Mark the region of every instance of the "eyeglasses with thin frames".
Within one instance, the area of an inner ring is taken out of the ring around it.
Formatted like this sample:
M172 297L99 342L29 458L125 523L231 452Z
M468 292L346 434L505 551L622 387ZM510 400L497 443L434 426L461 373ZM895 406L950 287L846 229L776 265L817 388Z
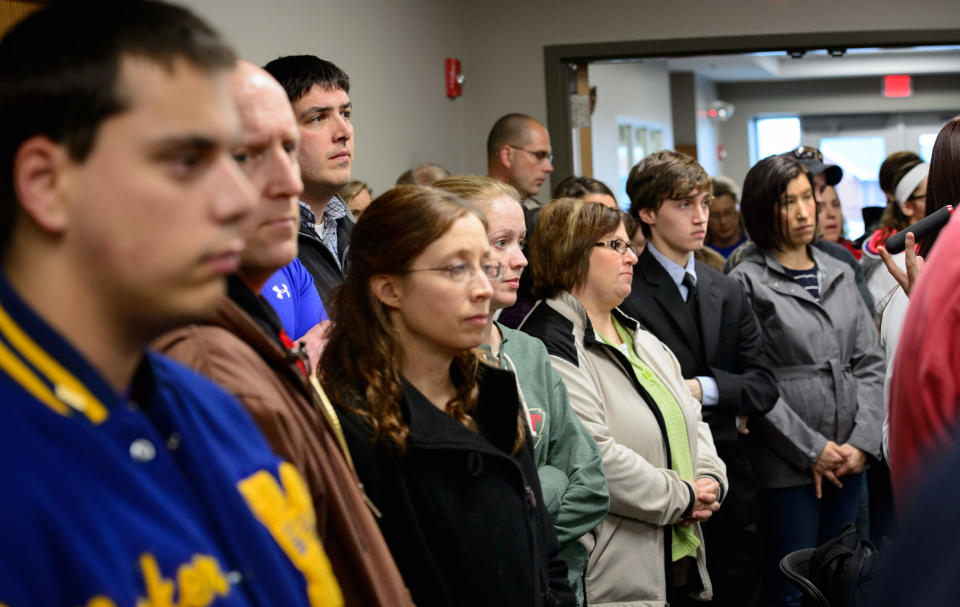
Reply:
M497 281L502 277L503 267L502 263L483 263L479 267L473 264L463 262L442 267L410 269L406 272L443 272L452 281L458 283L466 283L473 279L479 270L491 281Z
M549 152L541 150L535 151L528 150L524 148L510 144L506 144L511 148L522 151L532 155L536 158L538 162L548 161L548 162L552 163L553 158L553 154Z
M597 242L593 245L596 247L604 247L611 248L622 256L628 251L632 252L635 257L638 257L638 249L633 245L628 243L621 239L612 239L614 240Z

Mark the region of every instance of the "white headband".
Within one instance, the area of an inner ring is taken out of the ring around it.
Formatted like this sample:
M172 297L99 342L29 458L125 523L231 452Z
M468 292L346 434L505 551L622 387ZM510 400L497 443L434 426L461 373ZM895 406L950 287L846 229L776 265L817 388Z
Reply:
M927 176L930 164L922 163L916 166L905 175L896 186L894 197L901 209L912 193Z

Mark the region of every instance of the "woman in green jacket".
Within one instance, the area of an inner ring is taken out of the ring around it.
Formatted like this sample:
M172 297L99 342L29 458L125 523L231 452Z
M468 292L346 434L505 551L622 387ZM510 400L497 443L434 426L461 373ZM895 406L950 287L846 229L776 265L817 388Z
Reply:
M504 326L494 320L495 312L515 304L521 273L528 263L522 251L527 234L518 192L511 186L487 177L461 176L438 181L433 186L452 192L480 209L487 218L491 260L503 264L503 276L494 286L490 314L482 346L491 364L514 371L517 377L521 401L526 410L533 438L535 458L545 504L552 518L563 557L567 564L571 588L575 591L579 604L583 604L583 573L589 558L586 548L578 540L593 529L607 515L609 500L599 447L583 426L570 406L565 384L553 368L544 345L536 338Z

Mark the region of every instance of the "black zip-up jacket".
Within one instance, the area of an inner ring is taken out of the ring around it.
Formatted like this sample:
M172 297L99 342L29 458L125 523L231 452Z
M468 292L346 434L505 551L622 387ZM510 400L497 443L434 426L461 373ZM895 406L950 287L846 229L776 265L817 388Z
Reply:
M349 212L343 217L337 219L337 243L338 255L336 260L331 252L322 242L313 228L307 225L308 220L321 221L320 217L314 217L312 211L303 208L301 203L300 213L301 219L298 237L298 258L313 278L316 287L326 310L330 311L330 296L332 289L344 281L350 237L355 221Z
M520 409L513 372L482 366L479 400L474 416L480 433L470 430L432 404L410 384L404 382L401 409L410 429L406 452L402 455L384 440L372 444L369 423L348 409L341 409L344 432L360 478L368 494L381 512L380 527L417 606L523 606L575 605L552 525L543 503L529 435L522 448L513 453Z

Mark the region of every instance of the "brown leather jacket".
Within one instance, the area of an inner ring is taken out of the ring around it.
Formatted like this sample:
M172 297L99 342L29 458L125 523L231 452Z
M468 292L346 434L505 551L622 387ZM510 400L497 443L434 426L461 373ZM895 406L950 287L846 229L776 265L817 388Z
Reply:
M382 535L354 471L336 413L298 366L298 355L281 347L233 300L225 297L211 324L187 326L164 335L153 344L158 350L205 375L237 397L255 420L274 450L297 467L309 485L317 517L317 530L341 587L346 605L397 606L412 605L412 600Z

